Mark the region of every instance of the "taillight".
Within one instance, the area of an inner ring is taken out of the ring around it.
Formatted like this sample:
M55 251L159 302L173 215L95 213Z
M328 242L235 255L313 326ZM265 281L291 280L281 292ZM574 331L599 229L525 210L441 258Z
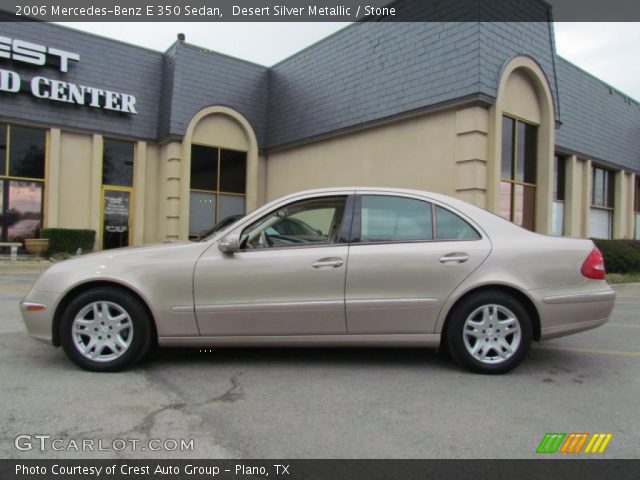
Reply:
M581 268L581 272L584 277L591 279L598 279L600 280L605 279L605 268L603 256L598 248L595 246L591 252L585 260Z

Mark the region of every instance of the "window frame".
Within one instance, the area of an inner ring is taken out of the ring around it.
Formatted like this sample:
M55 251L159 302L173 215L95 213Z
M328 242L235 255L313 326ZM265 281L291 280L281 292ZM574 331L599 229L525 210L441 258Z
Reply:
M0 128L4 130L5 136L4 163L4 170L0 172L0 182L2 186L0 207L2 208L2 218L0 228L0 241L4 241L8 236L8 232L9 228L7 224L8 218L5 214L5 209L8 209L10 188L12 182L29 182L39 184L41 190L40 205L41 209L40 214L40 230L46 223L46 194L48 186L47 182L48 168L48 156L49 130L43 128L17 123L12 123L5 121L0 121ZM44 136L43 177L39 178L35 177L22 177L10 175L12 127L26 128L41 132Z
M135 177L136 147L136 142L131 140L123 139L112 137L103 137L102 142L102 159L101 186L106 187L133 189L134 187L136 178ZM106 143L111 141L112 142L131 144L131 185L120 185L113 183L105 183L105 165Z
M502 161L504 154L502 148L504 145L504 127L502 127L502 138L500 162L501 168L499 181L498 196L502 190L501 184L509 184L510 199L509 218L503 216L500 210L500 216L515 224L517 195L515 193L516 187L521 186L524 192L524 188L532 188L534 197L532 216L532 227L530 231L536 232L536 228L538 181L538 161L539 157L538 146L538 142L539 134L538 129L540 125L512 114L502 113L502 123L506 117L514 122L511 131L511 157L512 161L510 178L504 178L502 172ZM535 166L534 170L536 174L535 183L525 181L526 173L526 164L523 168L523 180L517 180L518 170L518 163L519 141L518 128L519 124L523 124L527 126L535 127L536 131L535 160ZM516 224L517 225L528 230L524 223L524 214L523 217L523 224ZM526 196L523 194L523 201Z
M0 172L0 179L13 180L32 181L41 182L45 185L48 169L48 157L47 153L49 140L48 130L42 128L19 124L4 122L0 122L0 128L5 128L5 139L6 143L5 148L5 167L4 171ZM26 177L10 175L11 169L11 145L12 127L25 128L42 132L44 136L44 148L43 171L43 177Z
M220 196L230 196L239 197L243 199L244 208L243 215L247 213L246 201L247 197L247 175L248 151L214 145L209 145L196 142L191 142L191 148L194 146L209 148L216 151L215 163L216 173L216 189L214 190L193 188L191 184L192 166L189 167L189 193L195 192L200 193L211 194L215 196L215 209L214 222L213 226L225 218L220 216ZM221 158L223 150L235 152L244 154L245 170L244 189L244 193L230 192L221 190ZM189 232L190 237L198 234L200 232Z
M484 239L483 230L473 221L468 216L452 207L430 198L408 195L404 195L391 192L358 192L355 196L353 218L349 243L350 246L365 245L406 244L427 243L460 242L479 241ZM432 239L410 240L365 241L360 241L362 224L362 203L361 201L363 196L374 196L393 197L416 200L424 202L430 205L431 212L432 232ZM437 218L436 207L439 207L460 218L468 224L479 235L475 238L449 239L437 239Z
M592 165L591 177L590 208L601 209L601 210L614 211L615 207L615 171L598 165ZM602 186L603 204L601 205L595 203L596 188L596 171L603 171Z

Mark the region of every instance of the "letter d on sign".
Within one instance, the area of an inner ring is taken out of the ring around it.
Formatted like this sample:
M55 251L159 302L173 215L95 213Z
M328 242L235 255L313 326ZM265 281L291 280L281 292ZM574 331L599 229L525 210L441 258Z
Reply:
M21 83L20 76L16 72L5 70L0 70L0 91L3 91L15 93L20 90Z

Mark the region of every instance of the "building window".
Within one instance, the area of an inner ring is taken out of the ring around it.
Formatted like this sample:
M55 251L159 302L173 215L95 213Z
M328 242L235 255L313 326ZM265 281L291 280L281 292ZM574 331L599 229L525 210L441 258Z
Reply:
M502 148L500 198L500 215L509 220L529 230L534 230L535 224L536 177L537 159L537 127L519 120L503 115L502 130Z
M133 191L133 180L134 146L133 142L111 139L104 139L103 147L102 196L102 249L108 249L124 247L130 245L131 231L131 214Z
M590 216L590 237L595 238L611 238L612 228L612 221L614 205L615 185L615 176L614 172L597 166L592 166L592 173L591 203Z
M564 234L564 219L566 168L566 158L562 156L556 155L554 159L553 192L552 230L552 234L555 235L560 236Z
M127 187L132 187L133 183L133 170L134 148L133 142L110 139L104 139L103 154L103 175L102 184L105 185Z
M42 226L45 165L45 156L46 134L43 130L0 123L0 241L20 242L27 238L33 238L37 236L38 229Z
M232 215L244 214L245 209L247 152L199 145L192 145L191 156L190 205L189 234L192 238L199 233L212 227L218 222Z

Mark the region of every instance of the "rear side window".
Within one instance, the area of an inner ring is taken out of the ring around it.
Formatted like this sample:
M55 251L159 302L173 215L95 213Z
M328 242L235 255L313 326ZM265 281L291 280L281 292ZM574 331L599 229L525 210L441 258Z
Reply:
M467 222L457 215L448 210L436 205L436 240L464 240L479 239L480 237L479 233Z
M361 229L360 242L412 241L433 240L432 215L431 203L409 198L391 196L363 195L361 199Z

